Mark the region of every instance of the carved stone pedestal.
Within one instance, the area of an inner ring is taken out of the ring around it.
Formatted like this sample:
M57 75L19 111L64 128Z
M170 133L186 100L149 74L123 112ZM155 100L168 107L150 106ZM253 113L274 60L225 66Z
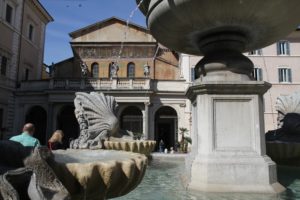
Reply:
M263 94L272 86L267 82L244 81L201 81L190 87L186 94L193 104L193 143L192 152L186 160L186 165L188 177L188 189L213 192L252 192L275 193L281 192L285 189L277 182L276 165L266 154L264 131L263 104Z

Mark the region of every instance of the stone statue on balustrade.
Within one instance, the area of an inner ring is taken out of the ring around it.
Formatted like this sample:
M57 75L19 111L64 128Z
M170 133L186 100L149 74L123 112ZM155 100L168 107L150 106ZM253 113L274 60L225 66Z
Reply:
M119 129L119 122L116 116L116 111L118 106L113 96L106 96L102 93L91 92L89 95L89 93L77 92L74 102L75 106L75 114L79 124L80 128L80 134L78 138L70 142L70 148L81 149L99 149L103 148L103 144L105 140L109 140L113 138L134 140L133 134L127 131L123 131Z
M80 62L81 72L81 74L83 78L87 77L88 73L88 68L85 62Z
M150 75L150 66L147 64L145 64L144 67L144 75L145 77L149 77Z
M118 74L117 74L119 70L119 67L117 63L116 62L112 62L110 65L110 79L115 78L119 77L118 76Z

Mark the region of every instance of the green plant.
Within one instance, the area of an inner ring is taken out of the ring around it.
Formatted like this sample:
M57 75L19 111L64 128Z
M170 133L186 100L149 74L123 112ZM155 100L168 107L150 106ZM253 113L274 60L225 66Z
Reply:
M185 141L186 141L190 144L192 144L192 140L191 137L186 136L184 137Z
M190 137L186 137L185 135L187 132L188 131L187 128L182 127L180 128L179 128L181 136L180 147L180 152L184 153L188 153L187 152L188 143L191 142L191 138Z

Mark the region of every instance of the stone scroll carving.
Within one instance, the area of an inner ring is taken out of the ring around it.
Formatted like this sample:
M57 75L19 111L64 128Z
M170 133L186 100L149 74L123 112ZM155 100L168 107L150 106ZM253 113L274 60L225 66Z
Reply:
M276 110L278 111L278 115L277 122L278 128L282 128L283 124L283 121L285 117L288 113L295 113L300 114L300 92L296 92L292 94L287 96L280 96L277 98L276 105Z
M119 134L119 123L116 114L117 104L113 96L106 96L102 93L98 93L92 92L90 94L81 92L77 92L74 102L75 106L75 114L79 124L80 128L80 134L78 138L70 142L70 148L79 149L99 149L103 148L103 142L111 137L121 137Z
M29 199L34 200L39 200L43 199L48 200L65 200L72 198L67 190L57 177L50 165L50 163L54 162L53 154L46 148L36 148L24 147L19 143L11 141L0 141L0 149L2 153L0 159L0 199L25 200Z

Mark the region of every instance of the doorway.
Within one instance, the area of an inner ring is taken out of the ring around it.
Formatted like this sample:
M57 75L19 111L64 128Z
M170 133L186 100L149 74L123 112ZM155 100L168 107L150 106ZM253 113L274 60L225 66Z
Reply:
M46 139L47 121L47 113L44 108L43 108L40 106L35 106L31 108L26 115L25 119L25 123L30 123L34 124L35 128L35 132L33 136L39 140L42 146L46 144Z
M176 111L172 108L168 106L163 106L165 107L162 107L158 110L157 111L155 115L155 130L156 150L157 150L159 146L159 144L161 140L163 141L165 146L169 151L172 146L176 151L176 141L178 140L177 133L178 127L177 123L178 119Z

